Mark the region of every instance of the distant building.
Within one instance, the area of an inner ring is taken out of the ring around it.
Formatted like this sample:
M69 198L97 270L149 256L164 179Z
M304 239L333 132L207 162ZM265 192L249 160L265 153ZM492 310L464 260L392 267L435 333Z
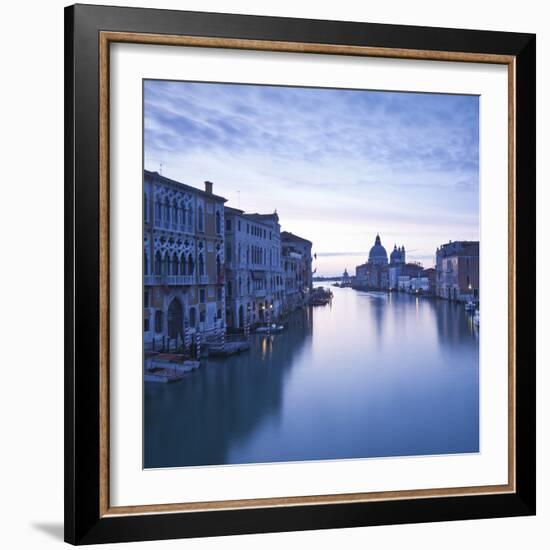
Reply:
M390 264L394 266L400 265L406 263L406 255L404 245L398 248L394 243L394 248L390 256Z
M342 285L349 285L351 282L351 278L348 273L347 268L345 268L341 281Z
M311 255L312 242L289 232L283 231L281 234L281 250L284 274L284 278L285 310L290 310L303 303L307 295L312 290L312 253Z
M429 292L429 281L427 277L416 277L410 278L409 287L409 291L412 293L425 293Z
M427 268L422 271L421 275L422 277L426 277L428 279L429 287L428 292L433 295L437 294L436 293L436 269L434 268Z
M440 246L436 252L436 293L439 297L452 300L465 301L479 298L479 241L452 241Z
M398 276L397 281L397 290L403 292L409 292L411 284L410 285L411 277L409 276Z
M406 278L410 279L419 277L424 270L421 264L412 262L411 262L390 266L389 271L389 286L390 290L404 290L403 284L399 285L399 278L403 282Z
M284 284L282 266L279 218L277 214L248 214L241 210L225 206L226 303L226 315L228 327L234 329L243 329L246 319L250 324L266 322L277 317L280 313L284 296Z
M144 170L143 216L144 228L143 240L144 292L144 340L145 346L160 338L181 339L188 330L194 333L209 333L224 323L225 302L224 285L224 198L213 194L213 184L206 181L204 191L167 178L158 173Z
M381 242L380 236L377 233L374 244L369 251L369 257L367 262L356 267L356 274L353 285L359 288L363 288L379 290L398 289L398 278L401 274L403 269L406 265L406 254L404 246L398 248L395 244L389 262L387 253Z

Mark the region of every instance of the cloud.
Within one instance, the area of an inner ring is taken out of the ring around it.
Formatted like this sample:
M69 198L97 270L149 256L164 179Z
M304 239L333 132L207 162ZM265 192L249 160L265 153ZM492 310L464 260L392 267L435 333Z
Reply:
M296 227L316 228L308 237L317 242L339 243L342 250L365 249L366 243L357 241L359 233L370 243L372 230L395 234L397 228L408 233L402 236L413 242L416 234L426 248L422 253L431 254L439 242L478 234L479 144L479 102L476 96L223 84L162 81L146 81L144 87L144 143L146 168L156 170L162 161L164 175L198 187L206 178L215 182L216 192L230 199L230 204L252 211L273 211L276 207L288 229L297 232ZM340 237L327 233L333 231L343 231ZM351 225L362 229L354 234ZM431 240L426 238L426 232L431 232Z

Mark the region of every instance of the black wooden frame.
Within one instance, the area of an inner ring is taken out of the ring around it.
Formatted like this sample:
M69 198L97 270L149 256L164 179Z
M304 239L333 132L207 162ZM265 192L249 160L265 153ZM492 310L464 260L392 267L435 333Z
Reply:
M65 8L65 413L65 541L75 544L145 540L389 524L530 515L535 513L535 252L535 35L525 34L282 18L84 5ZM100 517L99 492L99 87L99 31L133 32L263 40L511 55L516 57L516 297L516 493L447 497L265 508Z

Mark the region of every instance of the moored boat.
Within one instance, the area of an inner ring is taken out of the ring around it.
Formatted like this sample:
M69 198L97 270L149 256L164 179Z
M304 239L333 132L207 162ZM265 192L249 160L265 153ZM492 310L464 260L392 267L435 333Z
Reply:
M308 299L308 303L315 306L318 305L327 305L331 301L333 297L333 293L330 289L326 289L323 287L315 287L311 292Z
M274 324L268 325L263 325L256 328L255 332L258 333L269 333L280 332L284 330L284 326L273 323Z

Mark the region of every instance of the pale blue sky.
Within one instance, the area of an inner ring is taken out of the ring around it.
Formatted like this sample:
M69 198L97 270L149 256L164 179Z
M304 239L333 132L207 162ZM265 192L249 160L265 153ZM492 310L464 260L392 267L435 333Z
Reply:
M409 250L408 259L421 261L426 267L433 266L436 246L451 240L479 239L479 105L477 96L469 96L201 83L144 81L144 138L145 168L158 171L161 162L163 175L200 188L205 180L214 181L214 192L227 198L229 205L253 212L279 212L282 228L312 240L317 255L317 275L335 275L364 262L378 231L389 254L395 242Z

